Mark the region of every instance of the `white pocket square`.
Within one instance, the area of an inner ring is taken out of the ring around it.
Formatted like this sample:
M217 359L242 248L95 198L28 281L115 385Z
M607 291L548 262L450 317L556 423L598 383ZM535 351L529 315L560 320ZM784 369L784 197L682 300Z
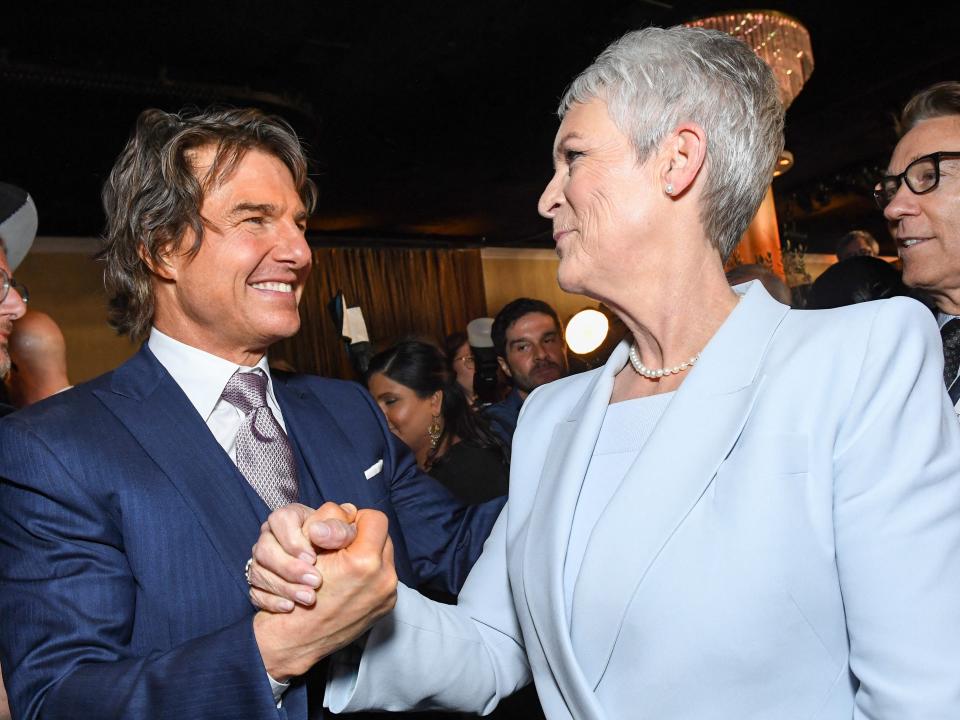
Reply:
M380 473L383 467L383 461L384 460L380 459L370 467L364 471L364 475L366 479L370 479L379 473Z

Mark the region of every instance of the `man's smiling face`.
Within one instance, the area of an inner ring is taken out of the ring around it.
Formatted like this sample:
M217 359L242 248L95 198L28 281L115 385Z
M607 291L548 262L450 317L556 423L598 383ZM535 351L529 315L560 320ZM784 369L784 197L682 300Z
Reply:
M940 180L936 189L921 195L915 194L903 183L883 211L903 262L903 278L906 284L929 291L941 306L954 305L960 300L960 158L946 159L940 160ZM917 158L937 152L960 152L960 116L952 115L923 120L906 133L895 148L888 169L890 175L900 174Z
M272 343L297 333L300 323L298 305L311 264L311 254L305 238L307 214L288 168L276 156L251 148L228 177L208 189L200 212L206 229L199 250L192 256L187 252L194 244L193 232L188 230L178 250L165 256L166 265L158 266L155 323L161 331L180 341L242 365L253 365ZM196 151L193 160L197 176L203 178L213 159L215 148L207 146Z

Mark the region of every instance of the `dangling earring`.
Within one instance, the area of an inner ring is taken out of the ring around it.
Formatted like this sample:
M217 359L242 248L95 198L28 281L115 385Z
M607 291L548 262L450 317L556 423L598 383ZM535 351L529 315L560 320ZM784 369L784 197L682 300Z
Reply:
M427 433L430 438L431 446L431 450L436 450L439 444L443 428L440 415L435 415L427 429Z

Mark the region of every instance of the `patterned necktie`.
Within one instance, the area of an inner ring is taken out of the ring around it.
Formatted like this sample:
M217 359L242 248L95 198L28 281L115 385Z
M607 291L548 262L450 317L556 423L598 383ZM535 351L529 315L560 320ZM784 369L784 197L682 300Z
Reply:
M247 373L237 371L228 381L221 397L245 415L236 436L236 466L272 511L299 499L295 460L287 437L266 403L267 376L260 368Z
M952 318L941 329L941 335L944 353L944 381L947 389L952 385L960 368L960 318Z

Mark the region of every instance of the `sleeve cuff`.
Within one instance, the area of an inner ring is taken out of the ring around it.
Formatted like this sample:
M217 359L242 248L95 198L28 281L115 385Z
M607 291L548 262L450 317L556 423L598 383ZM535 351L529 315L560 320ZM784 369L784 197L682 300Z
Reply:
M278 708L282 705L282 695L289 689L291 683L289 681L284 683L274 680L267 672L267 677L270 684L274 699Z

